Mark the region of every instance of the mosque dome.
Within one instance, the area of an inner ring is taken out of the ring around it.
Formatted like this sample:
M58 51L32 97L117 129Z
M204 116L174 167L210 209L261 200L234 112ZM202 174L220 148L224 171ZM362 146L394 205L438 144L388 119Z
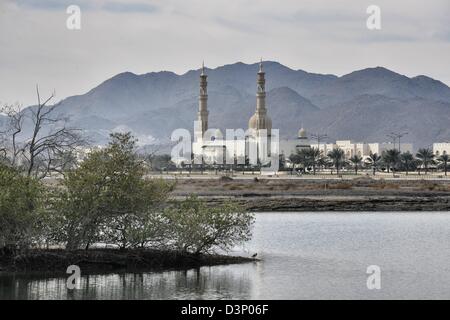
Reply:
M270 118L266 114L263 119L260 115L259 115L255 113L250 119L249 122L249 128L252 129L258 130L261 129L267 129L269 133L272 128L272 122Z
M307 137L306 133L307 134L305 129L302 127L298 132L298 137L301 138L305 138Z

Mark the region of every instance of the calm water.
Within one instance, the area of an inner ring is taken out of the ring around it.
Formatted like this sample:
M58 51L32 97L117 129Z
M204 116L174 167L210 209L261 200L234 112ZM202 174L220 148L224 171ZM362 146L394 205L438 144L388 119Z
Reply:
M0 299L18 298L23 299L336 299L340 298L373 299L385 298L392 299L450 298L450 213L262 213L257 215L253 240L243 248L236 248L235 254L251 254L255 252L262 258L261 262L240 265L205 267L195 270L134 274L83 276L81 290L66 290L66 278L33 279L29 277L0 275ZM370 265L378 265L381 269L381 290L368 290L366 284L367 277L366 268Z

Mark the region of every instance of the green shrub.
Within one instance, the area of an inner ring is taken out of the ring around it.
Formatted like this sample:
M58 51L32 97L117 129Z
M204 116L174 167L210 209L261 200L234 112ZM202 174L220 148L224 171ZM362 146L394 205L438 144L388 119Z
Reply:
M52 239L65 244L67 249L87 248L92 244L98 242L112 243L124 248L150 242L152 237L151 230L158 229L152 226L158 219L158 211L172 189L174 185L159 179L145 179L145 168L134 152L135 142L130 134L113 134L111 142L107 148L93 153L76 169L66 175L63 183L64 187L57 195L53 210L53 223L56 227ZM149 231L147 235L143 234L145 230Z
M40 183L32 178L27 177L22 175L16 170L7 166L0 164L0 253L9 252L28 248L35 242L39 235L40 219L39 213L42 208L42 195L43 189Z
M251 228L254 221L254 217L251 213L247 212L241 207L231 202L227 202L221 205L211 206L207 206L205 202L200 200L196 197L190 197L174 207L166 209L164 213L167 223L170 227L168 237L170 244L177 250L199 254L211 251L212 249L219 248L223 250L228 250L234 246L250 239L251 237Z

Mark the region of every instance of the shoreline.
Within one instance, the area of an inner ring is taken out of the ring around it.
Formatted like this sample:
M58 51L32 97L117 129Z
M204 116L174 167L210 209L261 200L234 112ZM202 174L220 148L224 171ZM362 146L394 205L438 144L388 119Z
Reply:
M224 265L246 263L259 261L258 259L239 256L234 256L214 254L206 254L196 255L189 253L182 253L174 251L170 251L149 249L129 249L125 250L113 249L99 249L77 250L69 251L61 249L31 249L24 253L18 254L14 256L0 256L0 274L5 273L17 273L43 275L62 275L67 276L66 271L68 266L72 265L76 265L80 267L82 274L137 272L168 271L173 270L184 270L206 266Z
M450 181L428 181L424 180L410 181L388 181L363 177L351 180L338 180L332 181L322 180L260 179L248 180L221 178L204 180L198 179L179 180L173 193L175 201L185 198L188 194L194 194L213 205L219 204L226 200L232 200L242 205L248 210L255 212L271 211L276 212L335 211L450 211Z
M255 197L244 199L235 197L234 200L238 203L242 205L248 210L254 212L350 212L421 212L444 211L450 211L450 197L352 197L323 197L319 199L311 197L280 197L272 196L267 198ZM219 204L223 202L226 198L220 198L208 197L207 200L212 205Z
M262 212L271 211L275 212L336 211L362 211L366 212L375 211L450 211L450 179L431 180L431 176L422 175L420 179L386 179L381 176L372 177L368 176L343 176L345 178L323 179L319 176L292 177L240 176L210 176L205 174L205 176L171 175L153 175L146 177L150 179L155 178L172 179L176 181L175 188L171 193L172 201L179 201L190 195L195 195L213 205L219 204L226 200L232 200L242 205L248 210L255 212ZM46 182L57 186L57 180Z

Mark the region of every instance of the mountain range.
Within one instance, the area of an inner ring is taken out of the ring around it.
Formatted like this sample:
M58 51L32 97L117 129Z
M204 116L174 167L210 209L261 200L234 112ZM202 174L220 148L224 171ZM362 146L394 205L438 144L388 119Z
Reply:
M266 73L267 106L274 128L278 128L282 138L295 138L300 127L304 127L308 132L327 133L329 141L352 139L361 142L378 142L391 141L386 135L394 131L409 132L402 141L414 143L415 148L429 146L433 142L450 140L450 88L442 82L423 75L410 78L382 67L362 69L339 77L334 75L309 73L302 70L293 70L277 62L266 61L263 66ZM71 126L84 129L87 136L97 144L106 143L110 131L132 131L142 144L150 144L168 140L172 131L177 128L193 129L193 123L197 114L200 70L192 70L182 75L166 71L138 75L128 72L119 74L105 81L85 94L69 97L61 101L57 109L60 115L68 118ZM209 127L216 128L247 128L248 120L255 110L256 98L256 76L259 64L246 64L239 62L212 69L205 69L208 76L208 89Z

